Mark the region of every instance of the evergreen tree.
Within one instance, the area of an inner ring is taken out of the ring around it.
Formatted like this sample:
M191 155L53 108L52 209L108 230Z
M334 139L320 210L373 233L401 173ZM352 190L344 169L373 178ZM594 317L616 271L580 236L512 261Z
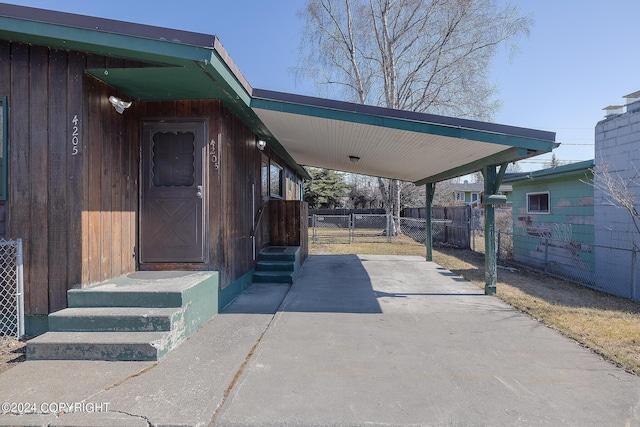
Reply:
M304 198L308 203L310 208L334 208L341 207L348 187L340 173L331 170L311 168L308 170L313 179L304 183Z

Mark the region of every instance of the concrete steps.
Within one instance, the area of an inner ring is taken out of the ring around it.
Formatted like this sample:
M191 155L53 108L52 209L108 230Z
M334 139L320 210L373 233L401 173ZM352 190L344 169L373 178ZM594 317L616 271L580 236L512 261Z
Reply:
M52 359L61 360L108 360L112 361L159 360L201 325L217 313L218 272L139 272L87 288L68 291L68 308L49 315L49 332L27 342L27 359L32 360Z
M274 246L263 249L258 255L258 259L253 278L253 282L266 283L293 283L294 278L300 266L300 247L290 247Z

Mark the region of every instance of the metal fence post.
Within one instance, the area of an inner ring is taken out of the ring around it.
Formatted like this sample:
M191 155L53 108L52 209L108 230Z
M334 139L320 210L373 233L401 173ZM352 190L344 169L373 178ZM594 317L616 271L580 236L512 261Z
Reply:
M355 220L353 212L349 217L349 243L352 243L355 239Z
M387 242L390 243L391 243L392 239L392 231L391 233L392 222L393 220L391 214L387 215Z
M636 268L637 252L635 248L634 247L632 251L631 270L631 299L635 301L636 299L637 301L637 294L636 281L637 277Z
M23 272L23 258L22 239L18 238L16 241L16 279L17 295L18 332L18 340L25 336L24 305L24 295Z
M316 214L313 214L312 217L312 242L315 243L316 243Z
M547 238L545 238L545 242L544 261L544 272L547 273L548 271L548 255L549 239Z

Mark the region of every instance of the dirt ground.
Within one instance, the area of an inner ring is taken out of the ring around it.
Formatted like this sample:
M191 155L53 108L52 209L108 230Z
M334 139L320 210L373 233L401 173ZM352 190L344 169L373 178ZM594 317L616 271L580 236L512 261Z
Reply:
M18 363L26 360L26 342L17 340L12 338L4 338L0 337L0 374Z

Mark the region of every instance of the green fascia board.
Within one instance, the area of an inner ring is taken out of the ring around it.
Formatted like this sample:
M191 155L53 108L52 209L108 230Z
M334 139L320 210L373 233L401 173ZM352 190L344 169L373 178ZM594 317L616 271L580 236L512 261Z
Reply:
M52 47L58 49L73 50L141 61L172 64L178 59L186 59L196 61L208 61L211 57L212 48L193 46L162 40L155 40L131 36L109 33L40 22L19 20L14 18L0 17L0 37L13 41Z
M446 126L433 123L415 121L379 115L374 115L336 109L326 108L310 105L292 103L268 99L252 98L251 107L255 109L261 109L328 119L389 128L394 129L475 141L528 149L542 153L551 151L559 145L552 141L539 140L504 134L482 131L461 127Z
M535 171L528 173L519 173L515 176L505 178L502 183L511 183L516 185L519 183L524 181L529 182L532 180L541 179L554 179L574 175L581 175L591 173L595 166L594 160L589 160L585 161L573 163L551 168Z
M527 149L518 147L513 147L495 154L458 167L439 174L427 177L414 183L416 185L423 185L429 183L435 183L443 181L476 172L488 165L500 165L506 163L512 162L536 155L541 154L540 152L533 152Z
M158 67L150 68L124 68L90 69L85 71L89 74L127 95L134 101L160 101L194 99L218 99L225 95L217 86L210 84L209 78L198 70L190 69L183 67Z

